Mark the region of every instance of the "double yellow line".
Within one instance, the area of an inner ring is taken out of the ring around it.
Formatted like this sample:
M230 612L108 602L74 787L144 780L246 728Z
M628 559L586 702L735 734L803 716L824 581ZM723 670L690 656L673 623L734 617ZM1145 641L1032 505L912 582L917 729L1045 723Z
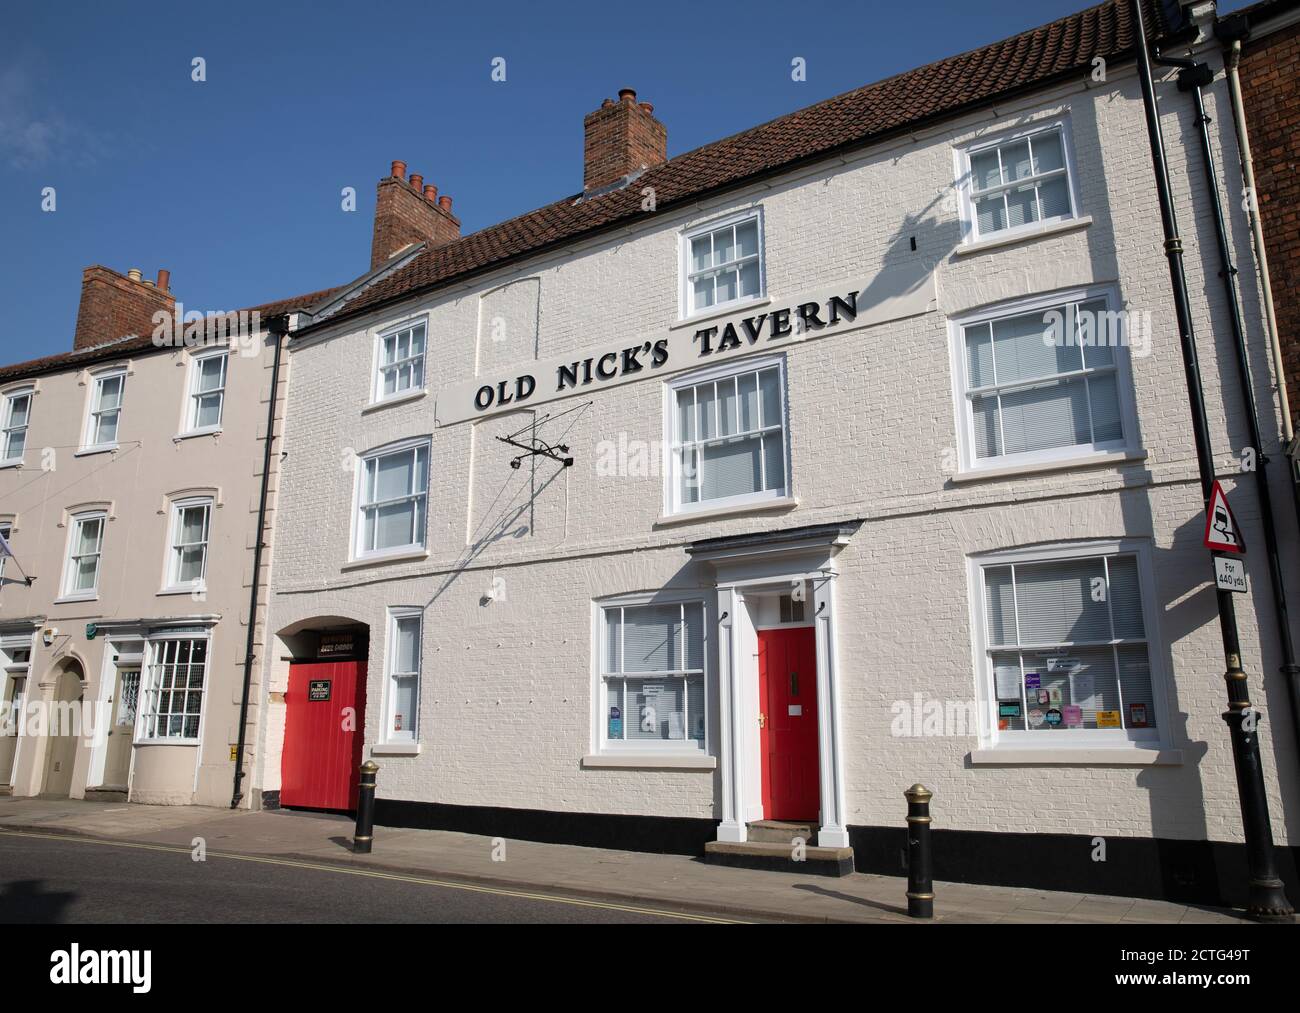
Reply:
M210 851L206 857L282 866L472 892L497 896L675 919L690 922L714 924L745 924L737 920L599 901L574 898L462 882L441 880L382 871L279 858ZM58 834L45 834L0 828L0 836L28 838L191 855L192 848L132 842L122 842Z

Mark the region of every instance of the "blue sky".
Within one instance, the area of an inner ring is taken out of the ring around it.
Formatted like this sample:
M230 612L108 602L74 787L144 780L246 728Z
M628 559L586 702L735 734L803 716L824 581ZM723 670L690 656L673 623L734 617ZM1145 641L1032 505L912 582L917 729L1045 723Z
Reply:
M1086 6L1086 0L938 0L716 4L699 2L551 4L510 0L455 4L287 2L76 4L7 1L0 54L0 364L69 349L84 266L172 270L172 288L189 309L234 309L343 282L367 269L375 184L396 157L451 196L465 234L582 189L582 116L627 85L667 124L670 156L874 80L1017 33ZM356 187L358 210L342 212L340 190ZM58 193L55 213L40 211L42 188ZM807 81L791 81L792 58L806 59ZM193 58L206 60L206 82L191 81ZM490 79L495 57L505 58L506 82ZM1228 0L1220 10L1244 7L1246 0Z

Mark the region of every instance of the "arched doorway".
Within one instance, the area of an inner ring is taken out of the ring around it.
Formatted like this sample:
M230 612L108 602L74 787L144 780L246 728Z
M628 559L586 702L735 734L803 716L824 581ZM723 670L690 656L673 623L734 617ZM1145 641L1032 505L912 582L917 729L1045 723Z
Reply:
M79 739L81 735L82 702L84 698L84 682L82 669L79 663L69 659L61 665L55 680L53 706L47 720L48 744L42 794L66 798L70 795Z
M285 735L281 758L280 806L345 812L356 809L364 733L368 647L368 627L334 617L324 617L285 628L277 637L291 657L285 694Z

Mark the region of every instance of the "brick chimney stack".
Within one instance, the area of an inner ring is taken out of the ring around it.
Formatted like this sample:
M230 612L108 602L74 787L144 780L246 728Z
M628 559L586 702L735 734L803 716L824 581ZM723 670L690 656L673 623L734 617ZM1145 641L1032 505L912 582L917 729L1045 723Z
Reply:
M428 242L432 246L444 245L460 238L460 221L451 212L451 197L439 197L436 185L424 183L422 174L412 173L408 182L404 177L407 167L405 162L394 160L389 175L379 181L372 242L371 269L378 267L402 249L414 243Z
M165 270L159 270L157 284L144 280L139 269L131 269L126 276L98 264L84 269L81 297L75 332L73 349L81 349L129 336L144 336L152 334L156 326L153 317L159 311L174 312L175 298L168 290L170 274Z
M606 98L601 107L584 118L584 193L612 184L643 167L651 167L666 162L666 128L653 114L653 105L643 102L638 104L635 91L625 88L620 91L618 101Z

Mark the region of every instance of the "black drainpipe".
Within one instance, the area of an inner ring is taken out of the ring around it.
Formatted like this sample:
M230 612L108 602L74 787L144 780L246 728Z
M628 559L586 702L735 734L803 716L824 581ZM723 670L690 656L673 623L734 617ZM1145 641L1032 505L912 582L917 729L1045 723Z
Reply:
M1300 743L1300 668L1297 664L1290 620L1267 469L1270 459L1264 453L1240 306L1236 267L1233 261L1220 195L1218 174L1212 150L1209 126L1212 121L1205 110L1202 88L1213 83L1214 73L1206 62L1165 56L1157 49L1154 56L1157 63L1179 68L1178 85L1180 91L1190 92L1194 99L1199 141L1214 218L1220 261L1220 273L1228 302L1242 397L1249 430L1250 445L1256 456L1253 472L1260 512L1283 663L1280 669L1288 686L1293 732ZM1300 763L1300 751L1295 757Z
M1232 592L1215 586L1215 594L1224 653L1228 709L1222 716L1229 728L1243 825L1248 872L1248 916L1261 921L1294 921L1294 915L1276 870L1273 839L1259 745L1258 715L1249 698L1249 681L1241 663L1239 633ZM1178 229L1154 84L1150 67L1142 0L1132 0L1139 75L1173 298L1179 332L1204 509L1208 509L1216 472L1183 260L1183 247Z
M266 539L265 527L269 489L269 480L274 440L279 377L282 350L288 328L288 317L275 317L268 324L268 334L274 346L274 352L264 449L249 609L248 627L240 708L239 730L231 804L231 809L238 809L243 797L242 786L250 692L255 654L255 645L263 550Z

